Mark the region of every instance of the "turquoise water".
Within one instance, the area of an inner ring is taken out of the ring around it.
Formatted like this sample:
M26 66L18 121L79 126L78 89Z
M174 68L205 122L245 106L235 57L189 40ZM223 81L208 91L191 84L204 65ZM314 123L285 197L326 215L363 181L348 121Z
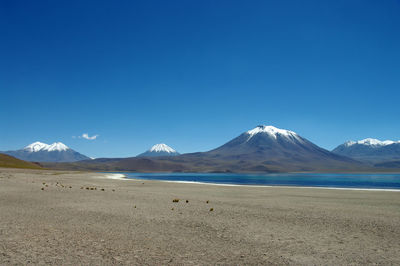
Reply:
M283 186L321 187L352 188L387 189L400 189L400 174L318 174L314 173L300 174L229 174L197 173L123 173L128 178L146 180L175 181L186 182L197 182L206 183L225 184L248 185Z

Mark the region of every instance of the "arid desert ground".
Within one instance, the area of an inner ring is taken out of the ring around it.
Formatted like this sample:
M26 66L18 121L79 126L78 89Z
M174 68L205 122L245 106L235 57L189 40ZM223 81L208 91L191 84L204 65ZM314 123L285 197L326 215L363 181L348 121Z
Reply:
M0 265L37 264L76 265L234 265L275 264L312 265L378 264L391 265L400 265L400 192L338 190L295 188L243 187L169 183L153 181L115 180L106 178L107 174L94 173L7 169L3 168L0 172Z

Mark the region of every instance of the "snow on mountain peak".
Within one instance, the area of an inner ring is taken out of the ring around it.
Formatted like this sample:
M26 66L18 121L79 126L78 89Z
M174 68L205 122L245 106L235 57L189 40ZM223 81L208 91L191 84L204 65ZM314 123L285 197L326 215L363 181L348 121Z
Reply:
M49 151L65 151L69 149L69 147L64 144L60 142L56 142L50 145L49 146L46 150Z
M30 152L49 151L64 151L70 149L66 145L60 142L56 142L50 145L40 142L35 142L23 148L25 150Z
M49 145L38 141L36 142L35 142L25 147L24 146L24 150L26 150L30 152L37 152L41 150L44 150L49 147Z
M167 145L162 143L161 144L157 144L151 147L150 152L163 152L172 153L176 153L176 151Z
M392 140L381 141L377 139L369 138L361 140L355 142L353 141L349 141L345 143L346 148L347 147L357 144L369 146L385 146L397 143L400 143L400 141L390 141Z
M347 141L343 144L347 147L351 146L355 144L357 143L353 141Z
M297 139L299 138L297 134L295 132L287 130L277 128L273 126L260 125L255 128L246 132L249 136L248 140L247 141L251 139L254 135L256 135L260 133L266 133L276 139L277 139L278 135L281 136L283 136L290 139L294 139L293 138Z

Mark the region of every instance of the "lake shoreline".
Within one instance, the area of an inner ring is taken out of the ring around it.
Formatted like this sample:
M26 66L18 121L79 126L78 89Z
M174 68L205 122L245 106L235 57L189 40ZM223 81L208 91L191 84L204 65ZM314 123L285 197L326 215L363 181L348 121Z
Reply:
M2 240L0 247L0 264L104 264L178 265L197 264L207 265L224 264L264 264L328 265L365 264L399 264L400 226L400 193L384 191L360 191L273 187L219 186L199 184L188 184L141 180L130 182L112 178L106 173L6 169L2 168L0 172L0 236Z
M226 173L222 174L218 173L213 174L207 173L137 173L115 172L110 174L110 178L114 173L127 179L150 180L154 181L209 185L226 186L262 187L303 188L356 190L377 191L392 191L396 192L400 191L400 175L392 174L338 174L325 174L307 173L285 174L265 174L261 175L253 174L236 174Z

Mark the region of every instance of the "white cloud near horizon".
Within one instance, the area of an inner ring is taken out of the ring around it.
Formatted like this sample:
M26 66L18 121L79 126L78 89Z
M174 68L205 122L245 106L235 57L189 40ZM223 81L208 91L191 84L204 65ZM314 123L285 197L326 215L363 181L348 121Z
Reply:
M77 136L72 136L72 138L81 138L89 140L93 140L98 139L96 138L100 136L98 135L89 136L89 135L88 133L84 133L80 136L76 137Z

